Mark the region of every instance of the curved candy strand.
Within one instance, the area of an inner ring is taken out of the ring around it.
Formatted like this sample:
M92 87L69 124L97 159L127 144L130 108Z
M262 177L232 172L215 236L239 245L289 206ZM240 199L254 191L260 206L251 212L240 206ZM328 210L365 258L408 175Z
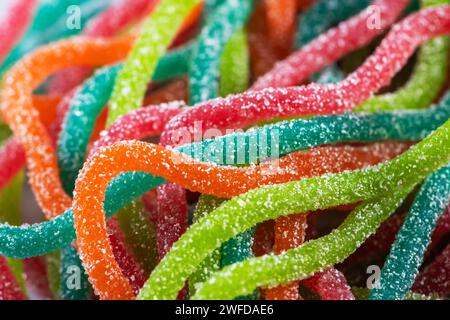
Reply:
M25 55L30 52L37 49L41 45L56 41L60 39L78 34L85 25L87 21L110 5L110 1L106 0L93 1L83 0L75 0L71 1L70 5L78 6L83 14L80 17L80 28L71 28L67 27L68 18L67 11L68 5L66 1L52 0L47 1L42 1L38 6L35 18L28 30L22 39L9 54L0 66L0 74L3 74Z
M157 2L156 0L136 0L132 1L123 0L113 4L103 12L93 19L88 22L82 33L83 36L92 37L111 37L135 20L143 16L147 12L151 11ZM54 77L49 87L49 91L53 93L66 93L78 85L88 76L92 69L85 67L75 67L63 71Z
M23 146L27 155L28 171L31 185L39 203L47 217L53 217L61 213L71 206L71 200L63 190L60 183L57 164L50 138L45 127L39 118L38 111L32 106L31 95L32 91L45 79L54 72L74 64L96 65L106 63L113 63L125 55L130 45L129 39L124 39L108 42L100 40L70 39L45 47L26 57L6 74L2 94L2 107L1 112L3 119L11 128L18 140ZM52 61L51 65L47 61Z
M397 235L388 257L383 267L379 281L379 288L372 289L369 299L376 300L382 300L403 299L412 286L421 264L423 260L424 254L431 240L431 236L439 218L444 212L446 207L450 201L450 165L447 165L429 177L425 182L416 198L414 203L410 211L406 217L402 227Z
M422 46L418 58L413 74L408 82L399 90L394 93L390 93L374 97L364 102L354 110L357 111L378 111L382 110L386 111L404 109L416 109L428 107L440 92L446 78L446 73L448 61L448 57L449 41L448 36L430 41ZM427 7L448 4L447 0L422 0L422 6Z
M227 129L244 127L258 121L266 121L274 118L313 114L332 113L338 113L350 110L355 106L367 99L374 92L388 83L392 77L406 61L410 54L414 52L415 48L429 36L437 36L447 32L450 20L444 17L450 10L450 5L424 10L407 18L395 26L374 53L362 66L343 81L335 85L321 85L313 84L306 86L275 89L270 88L256 92L250 92L202 103L184 112L170 121L160 140L164 142L170 140L175 143L173 134L183 129L197 137L208 128Z
M227 42L232 38L233 34L243 27L253 8L253 0L225 0L214 13L209 21L202 30L197 40L193 51L189 74L190 96L191 103L194 104L217 97L219 90L219 74L221 57Z
M226 0L217 7L217 9L207 21L200 34L196 42L193 50L189 73L189 84L190 102L193 104L219 96L219 78L220 64L226 44L239 29L243 27L253 8L253 1L243 0ZM158 218L157 222L158 246L159 257L161 258L166 254L172 245L187 228L187 206L184 191L175 185L170 183L158 189Z
M422 139L432 131L445 122L450 116L450 101L447 97L438 108L417 112L375 114L371 115L349 114L334 116L326 116L285 122L251 130L243 134L234 134L204 142L182 147L181 151L205 161L218 161L215 151L226 143L232 147L230 154L243 154L242 159L243 163L258 159L249 155L249 146L258 140L258 136L271 136L273 132L279 134L279 156L298 150L310 148L322 144L327 144L339 141L359 141L366 142L389 139L394 140L407 140L414 141ZM71 208L61 215L47 222L15 228L7 225L0 225L0 254L20 258L41 255L58 249L68 244L75 238L72 210ZM105 210L109 217L133 199L164 182L160 179L143 173L127 173L117 178L109 185L106 196ZM145 136L145 132L140 132L135 139L139 139ZM330 129L324 135L324 128ZM233 141L243 142L233 144ZM124 137L119 135L120 141ZM219 164L223 162L219 157ZM235 164L234 160L228 164Z
M118 73L122 66L118 65L116 66L104 68L96 72L82 87L71 102L63 126L58 142L58 161L60 170L60 174L64 188L68 192L72 191L77 176L79 171L82 167L86 156L87 148L93 129L95 121L110 98L111 93ZM189 57L190 57L191 47L186 47L170 53L161 60L155 72L153 80L164 80L187 72Z
M190 183L189 189L219 196L227 195L236 191L238 186L246 188L252 187L244 181L253 181L258 184L271 181L276 175L272 176L266 174L271 167L240 168L211 166L205 163L199 163L192 167L193 160L184 155L176 153L162 147L135 141L116 143L110 147L105 148L90 157L77 180L74 196L74 214L78 246L91 283L103 299L128 299L134 297L128 282L123 276L110 252L110 247L106 237L106 231L103 226L104 222L103 201L108 183L118 174L124 171L142 171L159 175L182 186ZM314 166L296 164L292 169L285 172L288 176L295 174L293 168L305 168L305 174L309 177L309 170L321 169ZM333 156L329 165L323 167L330 168L337 157ZM230 184L226 188L222 184L219 190L218 182ZM99 192L95 195L92 188L94 184ZM89 206L89 217L84 214ZM254 173L259 179L252 178ZM314 155L311 159L316 159ZM88 192L90 196L86 198Z
M186 0L182 1L172 0L162 0L158 5L143 27L143 31L135 43L123 68L118 75L111 99L107 123L109 125L119 116L131 110L139 108L142 102L148 80L153 74L156 68L158 61L167 49L177 33L181 28L186 16L199 5L200 0Z
M179 240L156 268L141 291L139 298L162 299L166 298L173 299L187 277L191 274L206 256L219 245L237 233L243 232L258 223L292 213L323 209L342 204L355 203L359 201L376 197L394 190L409 189L418 183L427 175L446 163L450 157L450 120L421 142L394 160L369 169L330 175L261 188L230 200L193 226ZM298 265L291 269L287 269L293 260L284 258L289 257L300 249L292 249L280 255L258 258L253 258L224 269L212 280L207 281L195 296L208 297L204 292L212 295L216 290L209 289L217 284L221 289L215 294L219 298L233 298L235 293L247 294L257 286L273 285L298 279ZM273 276L268 279L267 268L255 268L252 277L235 282L229 280L241 272L236 266L247 268L257 261L262 262L272 259L272 263L279 263L276 270L283 270L283 277L278 273L275 284ZM329 261L331 255L327 258L314 260L317 267L318 262ZM354 225L353 232L365 229ZM234 275L230 277L230 270L237 270ZM286 199L285 194L293 195L290 199ZM394 197L393 205L400 200ZM89 187L81 183L81 187ZM223 281L230 284L224 286ZM361 234L364 236L373 232ZM286 269L282 267L285 262ZM322 251L328 254L328 250ZM80 230L77 235L81 236ZM88 165L86 170L90 171Z
M367 44L395 21L408 4L410 2L406 0L394 1L376 0L373 5L379 7L379 12L380 24L375 28L371 27L368 22L372 18L373 12L369 7L356 16L340 24L336 27L329 30L301 49L293 53L287 58L278 64L270 71L258 79L252 87L252 91L270 87L286 87L298 84L309 76L354 50ZM322 59L316 59L319 55Z

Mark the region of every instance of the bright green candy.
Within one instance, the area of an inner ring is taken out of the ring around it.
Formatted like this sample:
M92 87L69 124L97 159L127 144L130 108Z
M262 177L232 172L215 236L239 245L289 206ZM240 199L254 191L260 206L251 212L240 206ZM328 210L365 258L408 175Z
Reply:
M214 271L220 270L221 264L221 255L219 250L214 250L210 256L204 259L204 260L196 271L189 278L189 293L191 297L195 294L197 285L207 280ZM225 200L212 196L208 195L202 195L199 199L195 210L193 219L193 223L195 223L207 215L221 205Z
M253 9L253 0L225 0L223 4L219 6L202 30L196 42L193 52L189 76L189 82L190 100L191 104L196 104L203 101L218 97L219 77L220 66L222 54L226 45L234 45L229 43L235 33L243 27ZM245 65L243 69L249 69ZM230 62L233 63L238 60Z
M60 260L61 251L55 251L47 254L46 257L47 271L47 275L49 283L49 288L53 295L53 298L57 300L60 299L60 269L61 265Z
M249 70L250 60L249 51L246 34L242 28L234 34L225 47L222 56L220 68L220 90L221 96L226 96L230 94L239 93L245 91L248 87L250 75L250 68Z
M232 141L240 141L231 152L237 154L244 150L244 160L249 161L248 149L259 135L271 136L270 132L279 132L279 155L282 156L295 151L305 149L324 144L353 141L366 142L381 140L407 140L414 141L422 139L450 117L450 96L446 96L438 107L418 112L403 112L372 114L347 114L289 121L251 130L197 143L192 146L182 146L178 150L189 155L194 150L199 149L205 151L196 159L204 161L213 161L218 158L210 155L226 141L227 145L233 146ZM59 249L69 244L75 237L72 209L68 209L62 214L52 220L28 226L15 227L4 224L0 225L0 255L19 258L42 255ZM163 179L141 172L128 172L120 175L109 184L105 197L104 207L108 218L135 198L165 182Z
M132 204L120 210L117 214L117 218L126 240L143 269L148 275L152 271L157 264L156 235L155 225L150 220L148 214L144 211L144 207L141 201L134 200Z
M199 0L162 0L148 19L144 26L142 31L117 78L110 104L107 124L110 125L120 116L132 110L138 109L141 105L146 89L148 81L154 73L158 62L173 40L180 29L185 18L199 2Z
M416 109L428 107L433 101L439 93L446 79L446 73L448 61L449 37L443 37L432 40L421 47L416 67L412 76L408 83L401 89L393 93L377 96L363 103L354 110L356 111L388 111L406 109ZM421 4L425 7L447 4L448 0L423 0Z
M173 247L157 267L139 294L139 299L174 299L186 279L208 255L225 241L249 229L258 223L293 213L312 211L352 203L385 195L400 189L409 189L429 174L439 168L450 160L450 119L432 134L402 155L391 161L369 169L322 176L278 185L262 187L228 201L190 228ZM302 259L294 254L299 250L294 248L273 261L284 276L279 278L275 277L265 268L256 267L258 276L251 266L253 262L259 261L263 264L267 257L250 259L232 266L210 279L204 287L196 293L196 297L203 298L233 298L239 294L249 294L256 286L273 285L297 279L306 273L296 272ZM392 197L392 206L388 206L389 200L383 199L380 204L394 210L406 194L402 194L401 197ZM375 226L368 223L351 225L350 232L353 236L367 225L376 228L381 221L374 220L379 223ZM252 277L243 280L241 271L237 266L245 266L247 274L252 273ZM315 259L312 263L316 271L325 266L320 266L321 259ZM370 203L360 208L356 213L367 210L374 204ZM258 278L259 272L269 278ZM384 210L389 215L393 210ZM231 274L231 270L237 270L235 274ZM234 283L231 279L241 279ZM231 284L223 286L223 281ZM320 252L330 253L326 249ZM243 282L250 282L247 287ZM364 236L371 233L363 232Z

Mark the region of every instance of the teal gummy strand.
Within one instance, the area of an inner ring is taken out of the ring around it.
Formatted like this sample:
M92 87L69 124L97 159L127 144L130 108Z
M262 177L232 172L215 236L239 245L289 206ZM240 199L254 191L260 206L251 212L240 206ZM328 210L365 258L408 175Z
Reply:
M60 274L61 278L60 283L60 296L62 300L90 300L91 296L91 288L89 283L87 274L86 274L76 249L71 245L67 245L61 252L61 267Z
M61 179L64 189L68 194L72 194L75 182L79 171L82 167L86 156L87 147L94 128L95 123L101 111L110 99L116 78L123 65L117 65L115 66L103 68L98 71L88 80L84 84L70 103L70 108L64 122L63 128L58 141L58 161ZM188 68L188 63L192 50L190 46L187 47L168 53L161 61L158 65L153 80L158 81L163 81L186 73ZM72 155L67 158L67 154Z
M242 38L242 29L251 14L253 7L253 1L243 0L225 0L215 4L215 8L202 30L196 42L193 52L189 75L190 93L190 102L194 105L205 100L216 98L219 94L219 76L222 81L220 91L222 96L232 93L228 87L236 87L233 83L235 77L244 82L244 86L248 87L248 64L241 66L236 70L230 70L234 65L233 57L241 61L245 61L248 54L245 35ZM244 260L252 256L252 242L253 232L249 231L238 235L223 245L220 251L222 267L229 264ZM249 295L238 299L257 299L256 295ZM229 45L235 46L230 50L226 50ZM214 264L210 260L210 265Z
M109 0L98 0L94 1L82 0L64 0L62 1L53 0L49 1L41 1L38 6L36 15L30 27L22 39L7 56L0 68L0 74L6 72L11 66L25 55L41 46L58 40L64 38L76 35L80 33L88 21L106 8L111 4ZM72 5L79 6L81 10L80 23L81 29L71 29L67 28L66 24L68 17L67 8Z
M431 132L443 124L450 116L450 95L442 101L440 106L423 111L394 112L367 115L363 114L347 114L336 116L328 116L284 122L251 130L246 134L237 134L220 137L190 146L183 146L179 150L188 154L193 150L199 149L205 151L201 156L198 160L209 161L210 151L216 146L223 146L225 139L238 140L243 143L235 146L235 153L239 150L248 150L248 143L256 140L249 138L262 134L267 134L272 130L279 132L280 156L302 149L308 149L315 146L342 141L355 141L368 142L382 140L406 140L415 141L423 139ZM73 225L73 210L69 209L59 216L49 221L27 226L14 227L4 224L0 225L0 254L9 257L23 258L41 255L57 250L69 244L76 237ZM128 172L120 175L109 184L106 194L105 210L108 217L144 193L166 182L164 179L140 172Z
M194 105L203 101L212 99L218 97L219 85L220 65L222 54L227 43L237 31L243 27L252 11L254 0L226 0L215 11L202 30L197 40L193 50L192 59L189 72L189 82L190 102Z
M438 219L444 212L446 207L450 201L450 163L432 175L426 180L416 198L410 211L406 217L402 227L398 233L389 255L383 267L379 281L379 287L371 290L369 299L373 300L395 300L404 299L408 292L411 288L418 273L427 248L431 240L432 233L436 226Z

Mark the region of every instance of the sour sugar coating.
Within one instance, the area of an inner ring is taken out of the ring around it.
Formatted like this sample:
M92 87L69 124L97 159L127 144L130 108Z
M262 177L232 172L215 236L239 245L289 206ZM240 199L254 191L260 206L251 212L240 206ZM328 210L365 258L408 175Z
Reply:
M51 140L45 127L39 117L38 111L33 107L31 96L34 89L44 80L54 72L75 64L96 65L115 62L126 54L130 47L130 39L124 39L107 42L100 40L76 39L65 40L38 50L22 60L6 74L2 94L2 107L1 111L3 119L11 128L18 140L24 148L27 157L28 171L30 182L37 200L47 217L53 217L61 213L71 206L71 200L65 193L61 186L55 154Z
M128 281L124 278L113 257L110 253L110 247L106 238L106 230L101 227L104 223L103 200L108 182L123 171L141 171L160 175L165 178L191 190L221 196L225 196L235 192L237 187L244 188L251 188L250 182L259 184L265 179L270 179L278 175L270 176L265 174L272 166L252 169L214 166L200 163L193 165L191 159L159 146L137 142L118 142L111 147L103 149L90 158L78 178L74 195L74 204L75 224L77 231L77 241L84 265L90 277L90 281L103 299L127 299L133 297ZM330 164L321 166L323 172L341 170L356 163L355 159L343 163L343 169L339 165L333 169L329 165L337 164L335 159L344 157L329 156ZM310 176L312 170L320 169L313 165L296 163L293 169L286 168L287 177L294 173L296 167L306 171L302 176ZM385 152L376 152L368 158L378 155L385 154ZM310 161L316 163L317 155L311 157ZM85 215L89 206L90 216ZM325 152L321 158L326 159ZM98 191L94 198L94 191ZM87 197L88 192L91 196Z
M424 257L425 252L431 240L431 236L439 218L444 212L446 207L450 201L450 165L447 165L432 175L426 180L419 193L399 232L383 267L379 281L379 287L372 290L369 298L373 300L382 300L403 299L414 283L414 281Z
M258 161L259 157L249 154L250 146L259 140L258 136L271 136L272 132L279 133L279 156L298 150L310 148L318 145L342 141L358 141L367 142L386 139L415 141L423 138L442 124L449 118L450 110L450 104L447 96L439 107L419 112L400 112L368 115L349 114L336 116L328 116L297 120L277 124L251 130L243 134L234 134L181 147L180 151L204 161L215 161L219 164L223 163L223 157L217 156L217 152L225 143L232 148L229 153L234 155L232 161L226 164L233 164L240 159L246 163L253 161ZM75 238L72 208L51 221L18 228L5 225L0 225L0 253L6 256L21 258L40 255L56 250L68 244ZM105 207L108 216L110 216L133 199L164 182L163 180L141 172L123 174L113 181L108 188ZM243 151L242 158L236 156ZM270 156L270 152L264 152L262 153ZM135 112L144 112L139 109ZM130 124L123 123L125 127ZM323 129L327 128L325 135Z
M371 27L368 21L372 21L373 12L369 7L356 16L340 24L335 28L329 30L301 49L291 54L288 58L283 61L278 63L273 69L263 76L259 78L252 87L253 90L258 90L270 87L285 87L296 85L324 67L344 56L350 52L369 43L375 37L380 34L396 20L409 3L409 0L392 1L386 0L376 0L373 5L379 7L380 19L380 24L375 28Z
M144 25L143 30L133 47L123 68L118 75L110 103L110 109L107 124L109 125L116 120L119 116L136 109L140 107L144 96L148 80L152 77L158 62L173 40L191 11L201 4L200 0L187 0L183 1L171 0L162 0Z
M449 161L450 155L450 120L421 142L393 160L372 168L324 176L272 186L268 186L248 192L225 203L189 229L173 247L153 272L140 294L140 298L159 299L173 299L185 280L198 266L200 262L222 243L238 233L245 231L258 223L293 213L299 213L332 207L337 205L354 203L384 195L395 190L409 190L428 175ZM281 255L250 259L223 269L219 274L197 291L196 297L207 298L212 295L216 298L231 298L241 294L249 294L255 287L285 283L299 279L299 265L297 256L294 265L289 252L296 253L299 249L292 249ZM280 263L277 268L280 272L275 276L266 268L256 268L257 273L253 272L251 278L243 279L241 271L236 268L240 281L230 280L230 271L237 266L247 268L255 262L263 264L265 259L271 260L272 265ZM400 198L394 196L390 205L386 205L389 214L407 194L402 194ZM319 262L330 261L332 255L327 259L315 259L311 262L318 268L310 271L320 271ZM367 224L367 228L377 228L382 221L374 221L374 224ZM363 229L354 225L352 232ZM370 209L370 204L356 211ZM362 237L369 235L374 231L362 233ZM360 244L346 253L351 254ZM222 290L211 289L218 285ZM287 194L291 195L288 200ZM329 253L328 249L323 251ZM291 268L289 273L287 268Z
M231 96L225 99L218 99L202 103L188 110L171 120L161 138L162 143L172 140L176 145L173 135L177 130L186 130L196 138L209 128L225 129L240 128L248 126L259 121L266 121L276 118L281 118L312 114L337 113L348 111L368 98L375 92L390 82L393 76L406 62L410 56L421 43L432 37L443 35L449 31L449 19L450 5L424 10L410 16L395 26L377 49L374 54L365 61L363 65L341 82L335 85L324 85L312 84L307 86L273 89L273 88ZM193 125L201 121L201 125Z

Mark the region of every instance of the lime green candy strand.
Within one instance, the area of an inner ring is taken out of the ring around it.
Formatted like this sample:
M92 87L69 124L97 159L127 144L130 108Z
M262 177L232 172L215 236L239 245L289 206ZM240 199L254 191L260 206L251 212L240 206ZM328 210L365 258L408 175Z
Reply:
M429 106L437 96L445 82L448 62L449 37L442 37L430 41L422 46L413 75L404 87L394 93L390 93L372 98L363 103L354 110L357 111L366 111L370 112L381 111L391 111L403 109L416 109L425 108ZM447 4L448 0L422 0L422 6L425 7Z
M397 194L387 197L365 202L352 212L346 219L341 226L322 238L310 241L295 249L288 250L280 255L267 255L257 258L253 258L230 266L214 274L205 282L199 288L193 299L228 299L237 295L251 292L255 287L274 286L295 280L307 278L315 273L344 260L355 251L371 234L375 233L379 225L391 215L400 205L411 189L411 187ZM251 273L251 277L243 277Z
M219 250L214 250L210 256L204 259L204 260L196 271L192 275L189 279L189 292L190 296L195 294L197 285L207 280L214 271L220 270L220 262L221 258ZM212 196L208 195L202 195L198 202L194 213L193 222L194 223L198 222L199 220L207 215L221 205L225 200Z
M138 109L141 105L146 90L147 82L152 76L159 60L164 54L180 29L185 18L200 1L198 0L162 0L155 10L144 25L143 30L132 49L128 58L118 76L113 92L107 122L109 126L120 116L132 110Z
M121 228L125 236L126 241L130 246L134 255L137 259L144 270L149 275L157 263L156 236L156 231L155 226L144 209L142 201L134 200L131 205L125 207L118 211L117 216Z
M238 93L245 91L248 87L250 75L250 71L249 67L250 63L250 59L247 38L245 31L241 29L233 35L225 47L221 61L220 71L220 90L221 96Z
M201 262L224 242L236 235L249 229L258 223L294 213L307 212L361 201L389 194L396 190L408 188L416 184L450 160L450 119L445 124L421 142L396 159L371 168L338 174L331 174L278 185L262 187L226 202L189 229L179 240L156 268L139 295L139 299L174 299L183 285L186 278L193 273ZM357 232L362 225L356 224L353 233ZM388 199L382 199L381 205L386 205ZM243 291L238 294L245 294L252 291ZM372 206L363 206L364 211ZM395 205L399 201L392 201Z

